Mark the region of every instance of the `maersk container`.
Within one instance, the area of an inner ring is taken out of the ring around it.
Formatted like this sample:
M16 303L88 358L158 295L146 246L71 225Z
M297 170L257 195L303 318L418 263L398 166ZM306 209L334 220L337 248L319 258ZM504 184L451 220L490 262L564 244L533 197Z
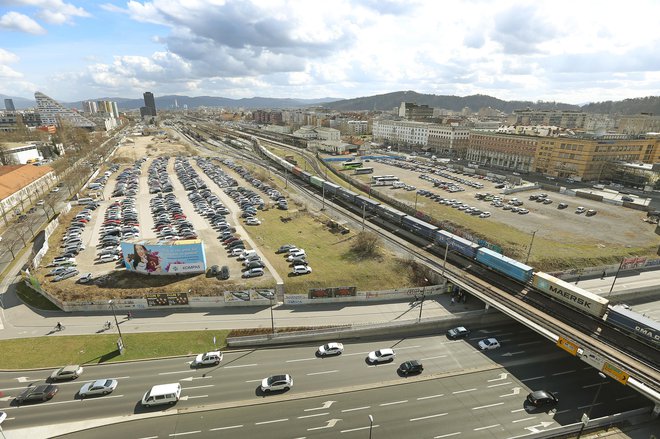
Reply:
M581 311L599 318L602 318L607 310L609 301L606 299L548 274L539 272L534 275L533 283L534 287L549 296L565 304L578 309Z
M311 176L310 181L311 184L319 188L322 188L324 180L316 176Z
M325 192L325 196L331 195L335 195L340 187L339 185L323 180L323 188Z
M355 198L357 194L344 188L339 187L336 192L336 196L347 202L352 203L353 203Z
M486 248L482 247L477 250L476 257L477 261L505 275L522 282L527 282L531 279L533 272L533 268Z
M380 202L370 199L360 195L359 195L355 197L354 201L357 206L362 209L364 205L365 207L366 205L365 210L368 212L374 212L376 209L380 204Z
M396 225L401 225L403 217L407 215L399 210L393 208L386 205L381 204L376 210L377 214L384 219L389 222Z
M632 334L645 341L656 348L660 348L660 324L651 319L619 305L617 305L610 308L608 312L606 321L624 331Z
M434 233L439 229L437 227L411 216L407 215L402 218L402 225L412 232L420 235L432 240L434 236Z
M479 245L471 241L440 229L435 235L435 241L444 246L449 245L449 250L455 251L471 259L476 259L477 250L481 247Z

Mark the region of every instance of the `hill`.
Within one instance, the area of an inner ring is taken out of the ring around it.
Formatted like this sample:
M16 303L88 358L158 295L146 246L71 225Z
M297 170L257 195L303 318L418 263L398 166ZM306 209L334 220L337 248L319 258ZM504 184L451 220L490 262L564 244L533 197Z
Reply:
M660 115L660 96L649 96L642 98L626 99L622 101L608 101L593 103L582 106L583 110L589 113L616 114L632 115L642 113L651 113L655 115Z

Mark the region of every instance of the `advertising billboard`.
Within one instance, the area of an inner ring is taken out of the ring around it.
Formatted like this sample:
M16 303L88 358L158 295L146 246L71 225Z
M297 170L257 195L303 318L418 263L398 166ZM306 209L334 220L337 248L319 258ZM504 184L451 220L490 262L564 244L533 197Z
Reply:
M170 306L189 305L187 293L150 293L145 295L147 302L147 306L151 307L156 306Z
M203 243L201 240L188 240L184 241L173 241L169 243L152 243L144 241L121 242L124 263L126 270L151 275L169 275L197 273L204 273L206 269L206 261Z

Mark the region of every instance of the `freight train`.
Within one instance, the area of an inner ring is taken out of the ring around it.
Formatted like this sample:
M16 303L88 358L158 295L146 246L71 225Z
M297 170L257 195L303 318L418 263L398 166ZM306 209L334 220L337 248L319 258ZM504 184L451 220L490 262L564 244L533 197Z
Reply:
M610 306L607 299L597 295L543 272L534 272L534 268L428 223L375 200L362 196L343 187L310 174L271 152L256 141L257 148L270 159L305 182L315 187L326 196L340 201L344 204L355 206L358 210L378 217L395 226L406 230L444 248L453 251L498 273L527 285L556 301L594 317L605 321L616 329L633 336L656 348L660 348L660 324L630 310L623 310L618 306Z

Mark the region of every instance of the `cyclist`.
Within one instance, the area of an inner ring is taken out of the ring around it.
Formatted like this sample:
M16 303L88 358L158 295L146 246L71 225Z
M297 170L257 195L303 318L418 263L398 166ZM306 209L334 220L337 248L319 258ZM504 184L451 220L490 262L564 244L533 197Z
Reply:
M57 322L56 326L56 330L59 331L61 331L63 329L63 325L59 322Z

